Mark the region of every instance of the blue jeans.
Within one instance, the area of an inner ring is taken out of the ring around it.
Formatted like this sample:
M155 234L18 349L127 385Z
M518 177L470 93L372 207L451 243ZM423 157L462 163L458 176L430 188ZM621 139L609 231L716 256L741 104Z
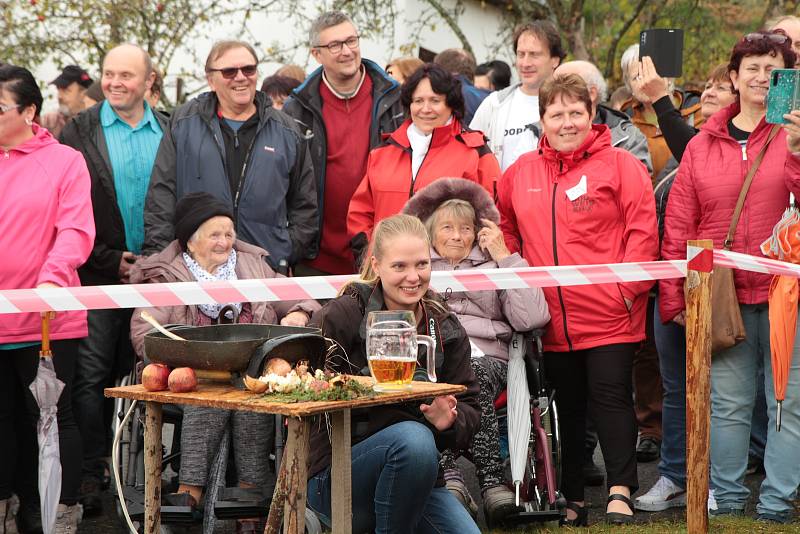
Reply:
M464 507L444 487L434 488L438 473L439 456L432 432L424 425L410 420L389 426L358 443L352 447L352 491L353 533L430 533L479 534L479 529ZM331 507L331 475L329 467L308 480L308 506L318 514L323 523L330 525Z
M770 350L768 305L740 305L747 335L746 341L713 356L711 371L711 481L714 487L718 507L736 510L743 510L750 492L743 483L747 463L753 408L756 399L759 359L763 360L765 393L768 416L768 434L764 462L766 477L761 486L757 512L783 519L790 519L793 509L792 501L800 481L800 389L800 336L796 341L782 413L782 429L778 433L775 428L776 407Z
M656 300L654 315L654 337L659 359L663 390L661 455L658 467L660 475L669 479L680 487L686 488L686 343L684 327L672 322L663 325Z

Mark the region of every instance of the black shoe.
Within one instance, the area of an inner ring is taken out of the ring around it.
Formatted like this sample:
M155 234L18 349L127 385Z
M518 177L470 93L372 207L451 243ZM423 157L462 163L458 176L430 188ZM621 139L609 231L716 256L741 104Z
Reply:
M19 532L26 534L42 534L42 523L40 506L38 499L25 498L20 500L20 508L17 515L17 524Z
M81 483L80 492L80 497L79 501L83 508L83 517L95 517L103 514L102 489L102 480L95 477L84 477Z
M566 508L575 512L577 516L573 519L567 519L566 516L559 520L559 526L577 527L588 526L588 510L585 506L581 506L573 502L567 502Z
M649 437L642 437L636 450L637 461L643 463L651 462L659 458L660 452L660 441Z
M607 504L613 501L622 501L632 510L630 515L618 512L606 512L606 523L614 525L624 525L633 523L634 519L633 512L634 514L634 506L631 500L627 497L621 494L610 494L607 500Z
M590 459L585 461L583 468L584 484L587 486L600 486L604 483L605 477L605 471L598 466L592 459Z

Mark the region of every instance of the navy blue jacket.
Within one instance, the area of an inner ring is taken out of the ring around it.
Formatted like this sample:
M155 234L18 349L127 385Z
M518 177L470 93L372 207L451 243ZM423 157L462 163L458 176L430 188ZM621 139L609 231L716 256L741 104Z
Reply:
M291 118L272 107L269 98L261 92L255 93L259 122L255 138L247 156L238 196L232 192L225 162L225 148L217 111L217 98L213 92L206 92L177 109L172 116L159 148L145 205L145 234L144 253L150 254L160 251L174 239L173 215L177 200L190 193L200 191L207 192L230 204L234 211L237 238L268 250L271 266L276 269L316 255L318 229L316 184L306 141Z

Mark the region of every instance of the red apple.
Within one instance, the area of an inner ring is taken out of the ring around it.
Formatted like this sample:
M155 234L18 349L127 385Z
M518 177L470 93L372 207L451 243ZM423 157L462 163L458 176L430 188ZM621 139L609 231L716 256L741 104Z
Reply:
M197 378L193 368L183 367L174 369L169 375L168 384L170 391L178 393L190 392L195 390L197 386Z
M169 368L164 364L151 363L145 367L142 373L142 385L149 391L162 391L168 389L168 378L170 374Z

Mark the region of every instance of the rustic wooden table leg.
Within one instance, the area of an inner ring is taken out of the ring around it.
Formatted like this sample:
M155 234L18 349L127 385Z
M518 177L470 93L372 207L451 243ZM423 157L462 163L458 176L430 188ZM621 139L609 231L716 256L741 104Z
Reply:
M696 261L689 260L686 282L687 291L686 302L686 430L687 482L687 534L704 534L708 532L707 506L709 483L710 389L711 343L711 299L712 287L711 272L714 257L710 255L714 243L710 240L688 241L690 259L693 247L706 249L705 259L698 254Z
M279 470L267 520L265 527L264 534L278 534L281 530L281 526L283 519L283 509L288 488L288 484L287 467L285 462L281 460Z
M146 402L146 412L144 434L145 460L145 517L144 530L145 534L158 534L160 529L161 482L162 446L162 407L160 403L154 402Z
M307 466L309 446L309 438L310 424L307 420L293 417L288 419L288 437L284 454L283 463L287 471L287 478L288 490L286 494L284 508L284 534L303 534L305 527L305 516L307 485Z
M332 488L331 501L332 525L334 534L349 534L352 530L352 499L351 458L351 415L350 408L331 414L332 430Z

